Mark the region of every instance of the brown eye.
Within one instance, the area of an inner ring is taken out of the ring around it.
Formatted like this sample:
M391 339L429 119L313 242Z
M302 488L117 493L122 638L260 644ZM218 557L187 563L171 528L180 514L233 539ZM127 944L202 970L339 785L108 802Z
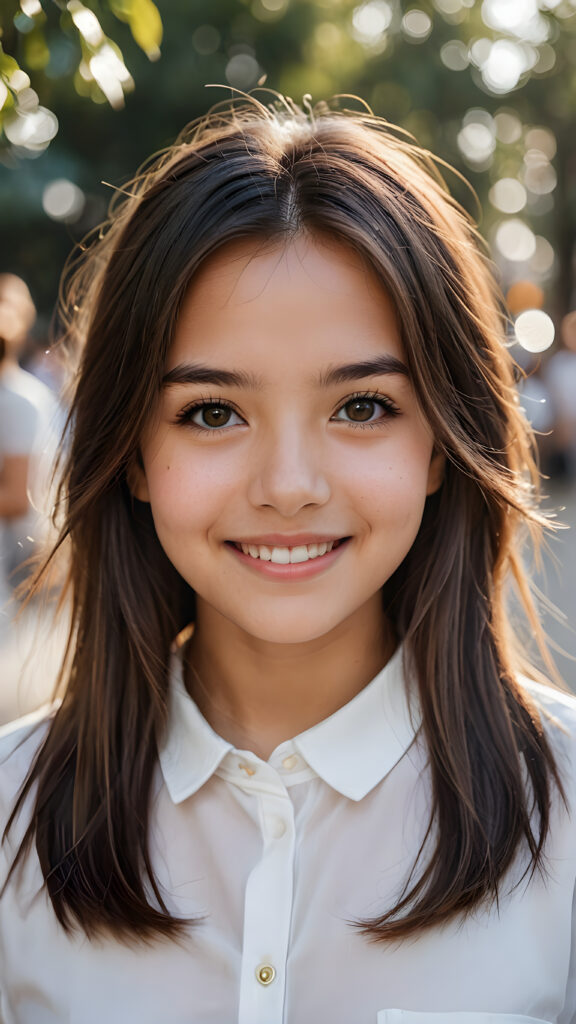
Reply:
M393 401L384 395L359 394L348 399L338 410L333 417L333 419L357 425L376 425L387 421L399 415L400 411Z
M210 432L229 426L235 426L244 422L241 416L230 406L222 402L200 402L183 410L178 414L177 422L183 425Z
M211 428L215 428L227 425L231 417L232 411L229 407L217 405L208 405L199 410L201 425Z
M372 419L377 408L376 402L366 399L356 399L346 404L345 408L349 419L356 422L365 422ZM380 407L379 411L382 411Z

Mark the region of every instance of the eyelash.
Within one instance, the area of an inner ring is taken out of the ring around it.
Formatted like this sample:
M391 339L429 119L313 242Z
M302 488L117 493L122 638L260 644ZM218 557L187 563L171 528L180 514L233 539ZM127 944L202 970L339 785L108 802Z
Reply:
M342 420L339 422L346 422L349 426L362 429L373 429L386 422L400 415L400 409L389 397L377 392L368 392L356 392L349 396L339 405L334 414L334 416L342 410L348 405L356 401L367 401L372 402L383 410L384 415L378 419L364 422L360 421Z
M178 412L176 416L176 423L204 433L217 433L220 428L214 428L204 427L193 422L192 418L195 413L203 409L212 407L216 407L229 410L239 416L241 415L235 407L230 402L216 398L210 397L191 403Z
M380 407L385 414L375 420L365 421L339 420L354 428L367 429L373 429L385 422L400 415L400 409L391 399L381 393L363 391L365 392L356 392L346 398L338 407L331 418L333 420L339 412L355 401L369 401ZM176 423L203 433L217 433L225 427L209 427L194 423L192 418L196 412L206 408L215 407L229 410L239 416L241 415L232 403L226 400L211 397L191 403L180 410L176 416Z

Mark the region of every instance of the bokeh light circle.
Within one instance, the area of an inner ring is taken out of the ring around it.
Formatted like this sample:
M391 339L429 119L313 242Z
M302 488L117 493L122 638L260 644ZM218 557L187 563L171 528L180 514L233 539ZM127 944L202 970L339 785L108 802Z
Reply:
M525 206L527 202L527 193L523 184L515 178L505 177L498 180L490 189L489 198L492 205L502 212L512 214L520 212Z
M540 353L546 351L554 343L555 331L553 322L549 315L540 309L530 309L520 314L515 321L514 330L516 340L522 348L531 353Z
M495 238L497 247L505 258L512 262L522 262L530 259L536 251L536 239L534 234L527 224L515 217L500 223L497 229Z
M74 222L82 215L85 205L85 196L81 189L68 179L61 178L54 180L45 187L42 198L42 205L45 212L50 218L57 221Z
M402 20L402 29L409 39L415 42L422 42L426 40L432 31L432 21L429 15L425 11L418 9L410 9L404 16Z
M506 299L508 308L513 315L517 315L529 309L540 309L544 302L544 293L542 288L534 282L527 280L519 280L510 286L506 294Z

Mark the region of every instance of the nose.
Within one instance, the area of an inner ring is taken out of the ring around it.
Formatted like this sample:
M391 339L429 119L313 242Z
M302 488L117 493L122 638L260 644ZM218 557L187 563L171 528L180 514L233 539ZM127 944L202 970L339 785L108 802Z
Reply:
M250 474L249 499L254 506L273 508L285 518L292 518L302 509L308 506L321 506L327 502L331 493L321 443L315 441L296 425L292 425L269 433L255 454Z

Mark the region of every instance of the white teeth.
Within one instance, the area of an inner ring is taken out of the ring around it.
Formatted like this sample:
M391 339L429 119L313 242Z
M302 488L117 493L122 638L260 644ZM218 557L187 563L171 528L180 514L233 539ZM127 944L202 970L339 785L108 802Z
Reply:
M309 557L308 551L306 546L298 546L290 549L290 563L299 563L307 561Z
M288 564L290 561L290 549L286 547L273 547L271 554L271 562L279 564Z
M275 547L271 548L267 546L241 543L240 546L243 553L253 558L272 562L277 564L302 563L319 557L332 550L336 541L296 546L292 548L286 547Z

